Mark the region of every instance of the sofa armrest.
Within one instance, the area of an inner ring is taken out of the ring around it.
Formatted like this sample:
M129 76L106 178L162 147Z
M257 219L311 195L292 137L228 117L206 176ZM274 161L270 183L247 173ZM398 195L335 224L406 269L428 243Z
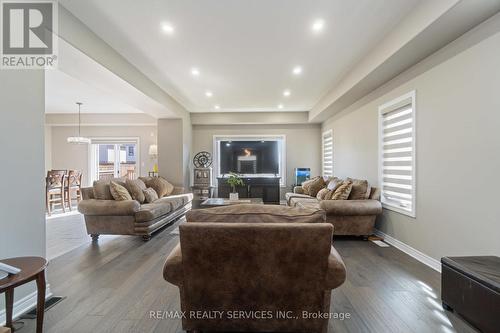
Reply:
M91 199L87 200L82 200L78 205L78 211L84 215L103 216L133 216L140 209L140 205L137 201L133 200L116 201L114 200L104 200Z
M304 190L303 190L302 186L295 186L293 189L293 193L298 194L304 194Z
M163 274L164 279L169 282L175 285L180 286L182 283L183 278L182 265L182 257L181 248L179 242L174 248L168 256L164 265Z
M332 245L331 251L328 258L328 265L326 277L326 289L334 289L338 287L343 284L346 279L346 268L344 263L342 259L334 247Z
M324 210L328 215L347 216L356 216L377 215L382 213L382 206L380 202L376 200L322 200L320 203L320 208Z

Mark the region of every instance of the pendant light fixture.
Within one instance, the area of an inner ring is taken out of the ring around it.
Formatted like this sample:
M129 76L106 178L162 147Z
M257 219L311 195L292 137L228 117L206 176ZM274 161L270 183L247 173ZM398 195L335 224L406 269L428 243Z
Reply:
M90 144L91 142L90 138L82 137L81 134L81 105L84 103L78 102L75 103L78 105L78 136L74 136L70 137L67 138L67 142L73 144Z

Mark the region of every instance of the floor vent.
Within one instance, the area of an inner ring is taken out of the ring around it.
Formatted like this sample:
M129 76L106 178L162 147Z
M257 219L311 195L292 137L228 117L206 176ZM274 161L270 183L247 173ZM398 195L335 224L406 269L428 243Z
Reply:
M51 308L66 298L67 297L63 297L53 296L46 300L45 305L45 311L49 310ZM36 307L33 308L33 309L26 313L22 315L19 319L35 319L37 314Z

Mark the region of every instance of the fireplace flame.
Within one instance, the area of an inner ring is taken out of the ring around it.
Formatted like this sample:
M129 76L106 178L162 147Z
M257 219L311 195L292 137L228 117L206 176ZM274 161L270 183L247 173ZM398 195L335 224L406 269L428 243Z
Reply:
M245 156L251 156L251 151L250 150L245 148L244 150Z

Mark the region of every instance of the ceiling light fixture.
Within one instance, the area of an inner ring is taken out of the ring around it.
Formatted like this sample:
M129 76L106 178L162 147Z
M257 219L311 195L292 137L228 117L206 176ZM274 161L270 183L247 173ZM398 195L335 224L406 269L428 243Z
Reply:
M75 102L78 106L78 136L74 136L70 137L67 138L67 142L73 144L90 144L91 142L90 138L82 137L81 134L81 107L82 103L80 102Z
M161 25L161 27L163 31L164 32L168 34L173 34L174 30L174 28L170 23L164 22Z
M283 104L280 104L276 107L278 107L278 109L283 109Z
M220 109L220 105L216 104L215 106L214 104L214 109L219 110Z
M301 66L298 66L294 67L292 71L294 75L300 75L302 72L302 68Z
M210 98L211 96L212 98L213 94L211 91L206 91L205 94L205 96Z
M200 74L200 72L198 68L192 68L191 70L191 74L194 76L199 76Z
M286 90L283 92L283 96L288 97L292 94L291 93L290 90Z
M324 24L325 24L324 20L320 19L318 19L314 21L311 28L313 32L317 33L321 32L324 28Z

